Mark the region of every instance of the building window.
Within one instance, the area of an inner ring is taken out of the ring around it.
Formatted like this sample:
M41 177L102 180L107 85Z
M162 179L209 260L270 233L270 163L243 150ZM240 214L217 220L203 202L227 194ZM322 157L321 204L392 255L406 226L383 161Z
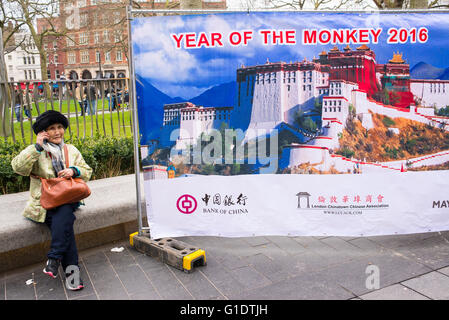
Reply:
M27 62L26 57L23 57L23 61L26 66Z
M68 48L69 47L76 45L75 44L75 43L72 39L68 38L66 40Z
M59 79L60 78L60 74L59 70L55 70L56 79Z
M88 34L85 32L84 32L80 34L80 38L79 42L81 46L82 45L88 44Z
M103 33L103 42L105 43L109 43L109 34L108 30L104 30Z
M36 70L33 70L33 78L36 79L37 79L36 74Z
M11 61L12 60L12 56L10 55L8 55L8 60Z
M59 63L58 55L56 53L54 56L54 62L55 64Z
M27 71L25 70L24 69L25 80L28 80L27 75Z
M114 39L115 43L117 43L121 41L122 40L121 33L120 31L116 30L114 33Z
M116 53L116 61L122 61L122 51L120 50L119 49Z
M88 17L87 13L82 13L84 14L80 14L80 27L84 27L88 25L87 24Z
M96 51L96 56L95 54L96 58L96 62L100 62L101 54L99 51Z
M100 37L99 32L95 32L94 35L94 43L97 44L100 42Z
M68 60L68 64L75 64L76 62L76 56L75 52L69 52L67 55Z
M82 51L81 54L81 62L84 63L89 63L89 53L86 49L85 51Z
M28 64L31 64L31 57L28 56L27 58Z
M105 53L105 60L106 62L110 62L111 60L110 51L106 52Z
M114 11L114 23L116 24L120 23L120 12L116 11L115 13Z

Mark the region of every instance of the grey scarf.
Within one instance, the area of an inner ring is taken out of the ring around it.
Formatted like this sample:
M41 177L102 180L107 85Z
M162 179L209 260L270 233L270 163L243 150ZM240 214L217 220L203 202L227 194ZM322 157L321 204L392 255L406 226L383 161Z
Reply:
M43 144L43 149L51 154L51 158L53 167L57 178L59 171L66 169L65 168L64 158L63 154L64 146L64 141L62 140L63 141L59 144L55 144L50 142L44 143Z

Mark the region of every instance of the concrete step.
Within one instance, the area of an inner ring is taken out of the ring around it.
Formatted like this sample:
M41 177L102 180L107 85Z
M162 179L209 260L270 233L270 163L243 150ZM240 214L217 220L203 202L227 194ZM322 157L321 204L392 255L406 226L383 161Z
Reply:
M137 217L135 174L128 175L87 182L92 192L91 196L85 200L85 205L75 212L76 220L74 226L78 250L83 250L115 241L128 238L130 234L138 230ZM0 272L40 262L46 261L46 255L49 249L51 236L48 228L45 224L36 223L23 217L22 212L29 197L29 192L0 195ZM141 176L141 206L144 218L146 215L146 207L144 202L143 183L143 176ZM146 227L146 219L143 223Z

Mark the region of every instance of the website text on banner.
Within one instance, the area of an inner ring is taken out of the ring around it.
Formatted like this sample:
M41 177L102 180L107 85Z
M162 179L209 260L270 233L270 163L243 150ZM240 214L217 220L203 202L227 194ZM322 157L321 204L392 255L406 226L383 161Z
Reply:
M132 32L145 193L152 236L201 235L241 236L256 235L330 235L353 236L449 230L449 206L442 193L449 187L449 54L445 49L449 44L449 13L351 13L259 12L254 13L231 13L137 18L132 21ZM172 179L166 180L169 167Z

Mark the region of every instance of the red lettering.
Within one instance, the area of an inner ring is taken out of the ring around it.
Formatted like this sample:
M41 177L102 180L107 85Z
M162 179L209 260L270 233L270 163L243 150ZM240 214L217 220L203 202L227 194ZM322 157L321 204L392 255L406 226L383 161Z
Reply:
M283 38L283 33L281 30L278 35L277 33L276 35L276 31L273 31L272 34L272 42L273 44L277 44L279 39L279 44L283 44L284 39Z
M218 44L218 46L223 46L222 41L221 43L222 35L221 33L211 33L212 43L212 47L215 47L217 42Z
M252 38L252 31L244 31L243 34L243 41L245 45L247 45L249 40L253 39Z
M195 42L195 33L187 33L189 34L185 34L185 47L188 48L194 48L196 47Z
M319 41L321 44L325 44L329 43L331 39L331 35L330 31L326 30L322 30L319 34ZM326 38L324 39L323 35L326 35Z
M263 44L267 45L268 43L268 36L271 31L269 30L261 30L258 32L264 36Z
M199 48L204 45L207 47L211 46L210 45L207 37L205 33L203 32L201 33L200 34L199 39L197 44L197 48L198 46Z
M240 44L242 40L242 37L240 33L238 32L232 32L229 37L229 40L231 44L235 46ZM237 41L234 40L235 36L237 36Z
M344 29L340 29L338 30L332 30L333 32L333 36L332 43L344 43Z
M360 29L359 32L359 43L369 43L369 29Z
M172 38L175 40L176 44L176 48L180 49L179 48L181 47L181 43L183 36L183 34L180 34L178 38L176 34L171 34Z
M286 44L296 44L296 31L294 30L287 30L286 33Z
M315 30L303 30L303 43L306 44L316 44L317 42L317 31Z
M353 43L357 43L357 39L354 37L356 36L354 36L357 31L358 30L353 30L347 29L346 32L346 39L347 43L350 43L351 40Z
M374 29L370 29L371 34L373 38L372 43L378 43L379 37L382 31L382 28L379 28L375 30Z

